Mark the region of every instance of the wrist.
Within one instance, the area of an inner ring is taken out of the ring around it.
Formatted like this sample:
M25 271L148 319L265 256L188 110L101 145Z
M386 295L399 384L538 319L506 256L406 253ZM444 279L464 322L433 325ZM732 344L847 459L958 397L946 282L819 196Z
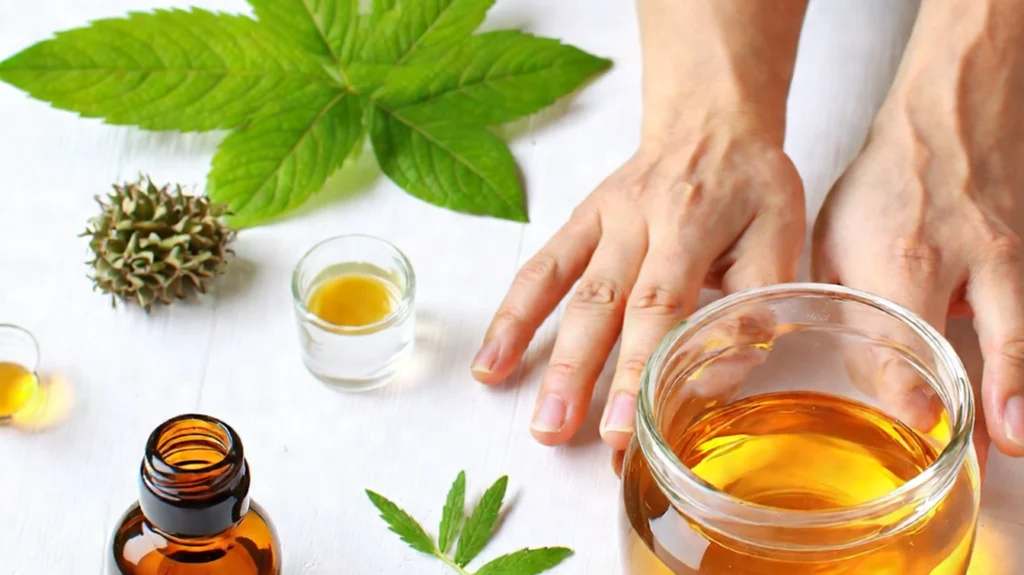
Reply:
M996 138L1001 132L1018 132L1022 125L1019 103L1024 99L1024 4L1014 0L925 0L892 89L880 114L883 120L894 115L911 119L924 132L948 133L950 129L982 140Z
M807 0L780 0L770 3L741 0L638 0L643 47L644 107L643 140L647 142L668 141L719 128L757 133L777 141L781 147L785 126L786 102Z
M785 98L772 103L765 99L757 100L732 90L713 91L708 90L698 95L681 93L675 96L667 96L657 101L651 101L645 98L641 136L642 145L649 149L658 149L670 146L676 142L698 139L708 133L719 133L732 134L738 137L750 137L776 144L780 149L783 145L785 130Z

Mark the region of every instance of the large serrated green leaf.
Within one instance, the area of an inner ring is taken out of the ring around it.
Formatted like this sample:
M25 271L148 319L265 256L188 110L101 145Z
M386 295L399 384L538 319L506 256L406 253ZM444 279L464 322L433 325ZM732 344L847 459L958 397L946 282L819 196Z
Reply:
M247 17L216 14L199 9L130 14L127 18L99 20L87 27L62 32L15 55L0 64L0 79L28 92L33 97L88 117L102 117L110 124L133 125L152 130L198 131L238 127L268 105L308 89L312 85L328 85L331 81L317 61L269 35L258 23Z
M415 110L397 114L374 104L370 116L370 132L375 154L383 172L412 195L436 205L465 213L494 216L517 221L527 221L523 196L514 159L504 143L485 128L460 124L417 114Z
M291 101L292 107L262 118L225 138L213 160L213 167L208 180L207 193L215 202L227 203L232 214L232 226L242 227L261 222L296 208L322 188L327 178L340 167L357 141L362 135L362 107L357 97L343 91L325 89Z
M475 575L537 575L558 565L572 554L572 550L562 547L553 548L525 549L499 557L487 563L477 571Z
M309 52L330 58L336 63L348 62L354 54L357 39L359 0L248 0L260 22L282 37Z
M483 21L487 12L496 0L400 0L395 10L387 13L380 19L362 52L363 60L375 63L412 64L421 61L419 56L457 43L471 34Z
M590 77L608 68L612 62L591 55L553 39L542 38L515 31L498 31L471 37L437 54L437 64L426 70L419 68L399 69L391 73L385 86L375 93L374 98L396 112L412 107L420 108L419 112L438 117L458 118L463 123L493 125L511 121L539 111L575 90Z

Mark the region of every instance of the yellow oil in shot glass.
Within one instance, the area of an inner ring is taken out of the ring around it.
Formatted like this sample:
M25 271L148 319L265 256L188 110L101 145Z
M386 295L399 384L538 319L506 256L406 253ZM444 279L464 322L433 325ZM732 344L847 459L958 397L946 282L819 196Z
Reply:
M292 291L303 361L309 371L320 380L344 391L361 391L377 388L392 382L413 349L415 325L415 274L409 261L399 249L384 240L366 235L345 235L322 241L306 253L295 268L292 279Z
M39 379L36 373L39 361L39 347L34 337L26 330L17 326L8 324L0 324L0 425L10 423L12 418L28 406L39 391Z

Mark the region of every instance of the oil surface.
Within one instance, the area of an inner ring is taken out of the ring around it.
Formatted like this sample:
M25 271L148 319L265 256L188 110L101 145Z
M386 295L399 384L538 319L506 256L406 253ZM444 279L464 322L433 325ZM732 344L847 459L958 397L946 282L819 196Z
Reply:
M321 319L334 325L352 327L361 327L381 321L393 311L396 303L395 288L385 280L374 275L363 273L345 273L324 280L315 288L307 303L307 308Z
M832 510L871 501L905 484L934 462L939 453L930 440L874 408L840 397L806 391L759 395L707 411L683 429L663 430L681 461L700 478L720 490L748 502L781 510L812 511ZM806 560L780 555L773 557L773 550L744 551L729 539L700 528L670 506L652 478L638 448L634 448L625 456L624 494L630 530L625 547L628 575L698 574L806 575L870 573L877 575L963 575L966 571L975 533L977 484L972 467L966 466L945 499L922 521L868 552L835 550ZM824 534L808 530L800 545L830 547Z
M38 381L35 374L19 364L8 362L0 362L0 419L6 419L17 413L26 406L35 394L38 388Z

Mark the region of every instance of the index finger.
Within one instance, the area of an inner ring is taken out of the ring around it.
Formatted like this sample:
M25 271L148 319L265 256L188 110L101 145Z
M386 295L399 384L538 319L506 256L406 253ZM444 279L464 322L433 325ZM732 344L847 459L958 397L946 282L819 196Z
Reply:
M515 370L537 329L552 312L575 282L582 274L595 250L601 235L601 226L597 212L584 208L577 208L570 220L553 236L543 248L520 268L511 287L492 320L481 347L473 361L471 370L475 378L482 383L495 384L502 382Z

